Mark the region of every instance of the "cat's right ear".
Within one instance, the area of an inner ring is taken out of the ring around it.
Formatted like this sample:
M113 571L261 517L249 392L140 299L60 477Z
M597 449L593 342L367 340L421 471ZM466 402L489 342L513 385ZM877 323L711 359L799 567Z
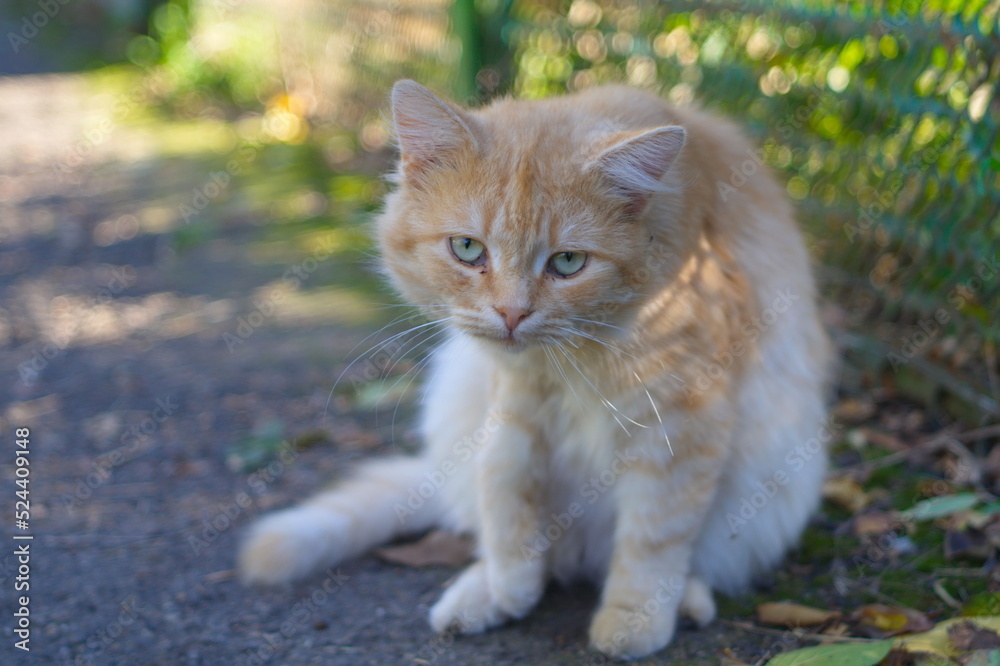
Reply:
M392 93L392 110L394 127L400 150L402 175L407 183L419 188L426 174L434 169L451 164L454 156L460 149L467 146L476 147L475 136L471 129L472 121L457 108L434 95L430 90L411 80L401 80L394 85Z
M676 161L686 141L686 132L681 126L664 126L637 133L623 132L610 138L615 142L598 155L588 164L588 168L595 168L602 172L611 185L611 191L625 200L627 212L633 216L641 213L654 193L666 189L660 180Z

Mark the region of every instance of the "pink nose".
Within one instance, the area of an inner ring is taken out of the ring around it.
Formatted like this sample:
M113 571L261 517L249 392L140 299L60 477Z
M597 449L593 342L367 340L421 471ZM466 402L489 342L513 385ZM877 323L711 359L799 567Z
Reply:
M532 311L526 309L514 307L495 307L496 310L504 320L508 331L513 332L519 325L522 321L530 315Z

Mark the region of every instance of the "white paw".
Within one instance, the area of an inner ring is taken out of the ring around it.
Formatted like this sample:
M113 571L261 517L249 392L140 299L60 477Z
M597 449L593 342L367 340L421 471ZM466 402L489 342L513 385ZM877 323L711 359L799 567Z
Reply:
M680 607L680 613L694 622L699 628L703 628L710 624L716 617L716 606L712 594L711 588L700 579L691 575L687 580L684 593Z
M652 614L641 607L635 608L624 608L613 606L603 606L597 613L591 623L589 635L592 647L609 656L620 659L633 659L647 656L665 647L673 638L676 621L676 612L674 608L660 608Z
M430 623L435 632L442 633L448 631L463 634L476 634L499 625L506 621L509 617L492 597L487 580L485 565L480 561L467 568L447 590L430 611Z
M500 567L491 562L487 567L487 581L491 598L502 611L511 618L518 619L525 617L537 604L544 590L544 561L540 559L534 561L524 561Z
M324 566L335 564L337 548L331 548L331 541L336 540L337 516L322 510L307 508L296 508L267 516L254 525L239 551L238 564L241 579L247 584L281 584L303 577Z

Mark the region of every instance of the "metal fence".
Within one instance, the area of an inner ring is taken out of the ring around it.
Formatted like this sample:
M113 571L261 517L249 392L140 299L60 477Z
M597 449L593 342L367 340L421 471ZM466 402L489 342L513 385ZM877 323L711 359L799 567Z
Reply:
M615 79L650 88L679 103L697 102L735 117L756 135L763 159L786 178L788 194L796 201L830 299L842 305L853 333L847 344L895 378L913 369L981 412L999 414L995 346L1000 337L1000 111L996 88L1000 75L999 1L864 2L827 0L604 2L589 0L556 3L527 0L512 7L509 47L514 51L515 90L523 96L543 96Z
M780 173L798 207L831 302L840 304L852 334L847 342L879 381L897 381L916 369L981 413L1000 415L995 345L1000 339L1000 107L996 94L1000 67L999 0L660 0L294 0L295 10L274 14L284 86L310 103L309 115L357 128L365 147L364 133L375 134L391 81L407 75L466 99L477 90L482 98L508 90L525 97L541 97L614 80L652 89L678 103L696 102L734 117L751 131L761 148L760 157ZM262 0L204 0L204 7L236 6L235 12L274 13L275 6Z

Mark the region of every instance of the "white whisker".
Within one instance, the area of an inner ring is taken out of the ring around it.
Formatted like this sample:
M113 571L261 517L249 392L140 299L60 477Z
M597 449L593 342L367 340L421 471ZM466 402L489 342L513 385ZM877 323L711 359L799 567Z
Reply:
M604 405L610 408L609 412L614 419L622 428L629 437L633 436L628 429L617 416L615 412L622 413L610 401L606 399L600 391L582 371L572 359L570 355L559 345L558 348L567 360L581 376L591 387L597 394Z
M657 407L648 389L637 373L633 372L634 375L639 382L646 394L654 411L655 416L659 422L667 444L669 452L673 456L672 446Z

